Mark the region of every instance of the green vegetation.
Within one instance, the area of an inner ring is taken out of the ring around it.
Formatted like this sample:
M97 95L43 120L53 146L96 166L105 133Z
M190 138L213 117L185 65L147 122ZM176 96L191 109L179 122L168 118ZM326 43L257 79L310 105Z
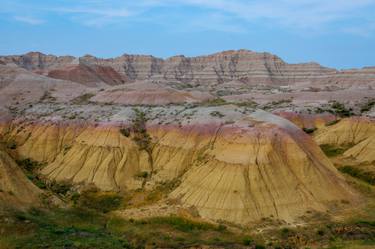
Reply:
M347 174L366 182L372 185L375 185L375 174L372 172L366 172L358 168L357 168L350 166L344 166L339 168L339 170L343 173Z
M351 145L347 145L343 147L337 147L332 145L326 144L322 144L324 145L320 145L320 147L325 154L329 157L333 157L341 155L348 149L353 146Z
M51 191L51 192L60 196L61 197L63 197L68 194L68 192L72 189L73 185L68 181L60 181L60 182L53 180L48 180L39 174L39 169L44 165L41 163L28 158L20 160L16 160L16 162L24 172L28 179L32 181L36 186L42 189Z
M139 109L135 108L133 108L134 113L134 117L132 120L132 124L130 129L133 133L133 139L137 144L139 146L140 150L144 150L149 153L151 154L152 149L151 146L151 140L152 140L150 136L147 132L146 125L146 123L148 119L146 115L146 113Z
M143 178L148 178L149 174L149 172L145 171L143 171L138 173L137 172L136 177Z
M0 235L0 248L17 248L28 249L47 248L52 249L69 248L80 249L93 248L102 249L111 248L115 249L120 248L132 248L126 240L121 236L111 234L105 227L107 221L105 217L96 213L81 209L57 209L52 211L48 211L32 210L28 212L17 212L0 218L6 221L0 223L1 230Z
M128 137L131 135L131 131L130 128L122 128L121 127L120 132L123 136Z
M198 222L189 220L176 216L171 216L169 217L159 217L149 218L146 222L150 224L167 225L168 225L179 231L186 232L199 231L203 231L214 230L219 231L219 226L208 223ZM146 221L142 221L140 222L144 222Z
M303 128L303 131L308 134L311 134L317 130L317 128Z
M201 103L202 106L220 106L229 104L227 102L227 101L221 98L214 98L216 99L211 99Z
M24 172L28 179L32 181L35 185L42 189L47 189L47 185L45 180L38 174L38 170L42 167L42 164L29 158L25 158L27 159L17 160L16 161L16 162Z
M362 105L360 110L361 112L362 113L370 111L375 105L375 99L371 99L367 101L368 102Z
M76 205L81 208L85 208L93 210L97 211L95 212L106 213L117 209L121 206L122 202L122 198L119 194L112 192L102 192L97 189L97 188L93 187L83 191L76 197Z
M225 116L225 115L218 111L213 111L209 114L214 117L218 117L221 118Z
M341 117L349 117L353 115L354 115L352 108L346 108L345 105L339 102L335 101L334 100L331 104L330 108L332 108L327 111L333 114L337 115Z
M339 120L341 119L338 119L334 120L330 122L327 123L326 126L331 126L336 124L341 121Z
M11 150L15 150L17 147L17 143L13 140L11 140L7 142L6 147Z
M246 245L255 247L255 242L246 240L247 236L232 233L221 226L203 222L194 221L175 216L165 217L158 217L140 220L127 220L111 215L84 208L70 208L68 209L55 209L48 211L43 211L34 209L27 212L12 212L0 215L0 248L7 248L11 249L20 248L30 249L43 248L55 249L66 248L78 249L99 248L109 248L113 249L122 248L174 248L182 248L206 245L227 248L238 248L246 241Z
M246 101L235 103L233 103L239 107L243 107L256 108L258 105L259 104L254 101L248 100L250 101Z

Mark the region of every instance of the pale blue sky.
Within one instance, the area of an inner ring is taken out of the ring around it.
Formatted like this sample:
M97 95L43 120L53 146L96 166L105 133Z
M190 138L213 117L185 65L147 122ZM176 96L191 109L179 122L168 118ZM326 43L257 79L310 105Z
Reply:
M118 56L124 53L135 54L150 54L160 57L167 57L178 54L190 56L201 55L229 49L245 49L272 52L290 63L315 61L329 67L344 68L375 66L375 0L210 0L39 0L0 0L0 55L19 54L31 51L38 51L60 55L79 55L90 54L100 57L109 57Z

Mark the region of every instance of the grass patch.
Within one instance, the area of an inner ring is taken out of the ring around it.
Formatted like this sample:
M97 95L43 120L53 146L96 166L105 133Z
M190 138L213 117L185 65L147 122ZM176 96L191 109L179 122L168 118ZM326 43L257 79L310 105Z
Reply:
M0 215L0 248L14 249L18 248L33 249L40 248L57 249L64 248L81 249L96 248L100 249L109 248L113 249L124 248L184 248L203 245L214 246L225 248L240 248L243 236L234 234L219 226L206 223L202 223L177 217L161 217L136 221L134 220L127 220L108 214L103 214L94 210L79 208L70 208L68 209L54 209L49 211L31 210L27 212L10 212L3 216Z
M179 231L185 232L200 231L215 230L219 231L219 227L215 225L208 223L197 222L189 220L180 217L174 216L170 216L172 217L156 217L141 221L142 222L147 222L151 224L168 225Z
M77 206L94 210L101 213L106 213L117 209L121 206L123 198L118 194L113 192L100 192L98 189L94 188L90 188L88 189L83 191L78 195L80 196L75 197Z
M335 157L341 155L348 149L353 145L348 145L344 147L337 147L332 145L326 144L322 144L324 145L320 145L320 147L325 154L329 157Z
M375 185L375 174L371 172L366 172L358 168L357 168L350 166L344 166L339 168L339 171L343 173L347 174L351 176L359 179L369 184L374 185Z
M7 218L12 220L7 224L1 223L1 228L8 228L12 226L11 233L4 229L1 235L7 238L6 240L0 240L0 247L9 249L16 248L30 249L43 248L55 249L62 248L73 248L78 249L95 248L100 249L111 248L115 249L120 248L132 248L127 241L123 237L114 235L105 229L107 219L99 214L85 210L75 209L57 209L49 212L37 210L33 210L24 213L18 212Z
M202 102L201 103L202 106L220 106L228 104L227 101L221 98L214 98L216 99L212 99Z

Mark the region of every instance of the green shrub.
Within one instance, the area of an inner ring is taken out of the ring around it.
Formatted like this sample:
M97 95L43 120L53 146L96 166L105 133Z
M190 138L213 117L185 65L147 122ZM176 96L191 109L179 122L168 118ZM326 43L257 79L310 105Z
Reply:
M121 134L126 137L129 137L131 132L130 129L131 128L121 128L120 131Z
M221 98L216 98L214 99L208 100L204 102L200 103L204 106L219 106L229 104L226 102L227 101Z
M256 108L258 105L259 104L254 101L249 100L251 101L247 101L236 103L235 104L239 107L243 107Z
M327 123L326 126L331 126L337 124L340 120L341 119L337 119L335 120L334 120L330 122Z
M328 111L331 112L333 114L335 114L341 117L349 117L353 115L352 109L350 107L349 109L345 107L345 105L339 102L335 101L334 100L331 104L331 109Z
M265 249L266 247L262 245L257 245L259 244L255 245L255 249Z
M367 112L371 110L375 105L375 99L370 99L372 100L367 100L369 101L362 106L360 112L361 110L361 113Z
M14 140L10 140L7 144L7 148L13 150L15 150L17 148L17 144Z
M117 209L121 206L122 200L122 198L119 194L110 192L101 192L98 190L93 188L83 191L78 198L77 203L78 207L86 208L98 211L99 212L106 213Z
M308 134L311 134L318 129L315 128L303 128L303 131Z
M132 119L132 123L131 130L134 134L133 139L137 144L138 145L140 150L145 150L147 153L151 154L151 149L152 151L151 144L151 140L152 140L150 136L147 132L146 125L146 123L148 119L145 112L144 112L139 109L135 108L133 109L134 113L134 118Z
M250 237L245 237L243 240L243 244L247 246L249 246L253 244L254 240Z
M221 118L225 116L225 115L218 111L213 111L209 114L214 117L218 117Z
M68 181L64 181L58 182L54 180L55 181L51 181L48 185L48 189L52 191L53 193L64 196L72 189L73 185L72 183Z
M24 172L27 178L31 181L38 187L41 189L47 189L47 185L44 179L41 179L43 178L39 176L38 171L42 165L42 164L29 158L25 158L27 159L17 160L16 161L16 162Z
M143 171L138 173L137 172L136 177L141 178L148 178L149 174L149 172L145 171Z
M212 224L200 222L198 222L175 216L172 216L168 217L156 217L145 220L139 221L153 224L160 224L169 225L173 227L175 229L184 232L191 232L195 230L201 231L210 230L216 230L220 229L216 226Z
M353 166L344 166L339 168L339 170L343 173L351 175L351 176L359 179L368 183L372 185L375 185L375 174L371 172L366 172L360 169L352 167Z
M325 154L329 157L334 157L340 155L342 155L346 150L346 148L336 147L332 145L326 144L322 144L324 145L320 145L320 147Z
M40 168L42 164L29 158L25 158L27 159L17 160L16 161L16 162L21 168L27 172L34 172Z

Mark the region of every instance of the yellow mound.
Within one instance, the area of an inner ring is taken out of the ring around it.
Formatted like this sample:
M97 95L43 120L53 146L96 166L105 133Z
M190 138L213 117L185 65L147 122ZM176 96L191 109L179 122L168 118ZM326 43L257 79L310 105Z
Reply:
M18 166L10 156L5 152L0 150L0 206L10 206L19 208L23 208L32 206L36 206L40 204L39 196L42 192L28 180L22 171L18 167Z
M194 206L203 218L228 221L243 224L271 216L278 219L293 221L310 210L323 211L328 210L328 204L333 201L353 200L355 195L312 139L292 123L281 118L264 112L257 112L256 115L232 124L204 123L181 127L175 126L155 126L148 129L152 139L152 161L146 152L140 149L132 139L120 134L119 127L112 125L82 126L51 124L33 125L25 125L22 132L16 132L14 126L7 135L20 142L19 154L34 159L41 159L50 163L41 171L48 177L59 180L70 180L75 183L93 183L101 189L110 190L136 189L142 187L147 177L142 176L142 172L149 172L146 187L151 188L157 184L161 184L171 180L177 179L182 183L170 194L170 198L179 199L184 208Z
M367 118L347 118L334 125L322 128L317 131L314 137L315 141L319 144L327 144L337 146L350 145L350 147L343 155L344 158L352 159L358 163L371 163L375 162L375 121Z

